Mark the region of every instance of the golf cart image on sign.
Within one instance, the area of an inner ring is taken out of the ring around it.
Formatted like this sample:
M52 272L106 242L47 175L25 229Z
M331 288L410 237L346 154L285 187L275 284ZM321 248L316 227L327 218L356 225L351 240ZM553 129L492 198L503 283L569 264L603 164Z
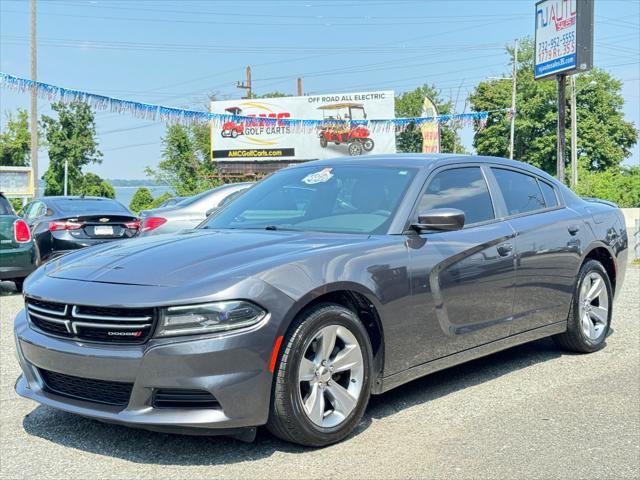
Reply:
M374 142L369 136L369 130L362 125L352 124L351 121L366 120L366 113L362 104L354 103L337 103L339 104L324 105L317 108L323 112L323 121L326 122L319 127L320 146L325 149L330 141L337 145L342 144L348 144L348 153L352 156L360 155L364 152L368 152L374 149Z
M244 134L244 123L237 123L233 121L224 122L221 133L222 137L227 138L229 137L234 138ZM225 111L232 115L242 115L242 109L238 107L230 107L225 109Z

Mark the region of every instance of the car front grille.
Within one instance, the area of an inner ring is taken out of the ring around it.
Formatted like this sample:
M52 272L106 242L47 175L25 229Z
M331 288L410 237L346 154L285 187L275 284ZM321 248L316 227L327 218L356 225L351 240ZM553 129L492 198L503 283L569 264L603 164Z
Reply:
M134 384L127 383L89 379L68 375L42 369L37 369L44 383L44 390L62 396L84 400L99 403L117 406L127 406L131 393Z
M73 305L39 300L27 297L25 301L28 316L33 326L45 333L73 339L109 343L139 344L145 342L151 334L156 316L154 308L140 309L134 309Z

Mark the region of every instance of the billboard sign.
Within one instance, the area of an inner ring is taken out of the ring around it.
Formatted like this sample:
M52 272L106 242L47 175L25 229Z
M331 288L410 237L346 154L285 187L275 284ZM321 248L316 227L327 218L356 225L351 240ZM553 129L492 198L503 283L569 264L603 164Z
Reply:
M560 74L571 74L586 71L592 68L593 60L593 0L541 0L535 4L535 55L534 78L540 79Z
M0 166L0 190L6 197L33 197L34 193L33 177L31 167L25 167Z
M368 92L260 99L248 99L211 102L211 112L251 117L251 120L224 122L220 125L212 124L211 141L212 159L217 162L258 161L299 161L349 155L365 155L371 153L395 153L395 129L378 129L374 132L369 129L364 121L368 119L394 119L394 91ZM285 123L261 122L260 118L283 119L326 120L326 125L321 122L315 128L297 129Z

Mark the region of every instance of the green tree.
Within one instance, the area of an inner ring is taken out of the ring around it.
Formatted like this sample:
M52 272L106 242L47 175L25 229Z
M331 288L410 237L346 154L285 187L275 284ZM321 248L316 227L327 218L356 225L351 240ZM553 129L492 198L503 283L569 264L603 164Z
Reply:
M68 160L68 176L69 194L81 193L83 182L82 168L91 163L101 163L102 154L98 149L94 116L89 105L82 102L75 102L67 104L59 102L51 104L51 108L58 114L58 119L47 116L42 117L41 124L44 131L50 164L43 177L46 182L45 195L62 195L64 190L64 167L65 159Z
M95 174L88 172L82 176L82 183L78 193L88 196L97 196L115 199L115 190L110 184Z
M624 100L621 94L621 83L605 71L597 68L576 77L578 132L578 155L580 167L589 171L603 171L617 166L630 155L630 150L637 141L637 132L632 123L625 121L622 109ZM555 81L536 81L533 77L533 42L529 37L521 41L518 55L514 157L538 167L552 174L556 172L557 87ZM487 125L476 125L473 144L478 154L508 157L510 117L507 111L490 113ZM510 109L512 84L509 79L481 81L470 96L469 100L474 111ZM569 115L567 115L567 146L570 146ZM513 49L508 47L507 51L513 61ZM566 159L571 157L567 148Z
M210 158L210 127L206 124L195 124L188 127L180 125L172 125L168 126L163 140L164 148L162 160L155 169L147 167L145 171L159 183L170 185L178 196L188 196L217 186L221 183L217 177L214 165Z
M424 99L427 95L433 101L437 108L439 114L451 114L453 109L453 103L442 99L440 92L434 86L424 85L412 91L406 92L396 97L395 102L395 114L397 118L408 118L421 116ZM419 129L411 124L406 130L397 136L396 143L398 151L403 152L422 152L422 135ZM459 127L455 126L441 125L441 152L458 153L464 153L457 131Z
M581 171L576 191L579 195L600 198L614 202L622 208L636 208L640 207L640 166L626 167L620 168L614 167L603 172L593 171Z
M149 189L145 187L139 187L136 191L129 205L129 209L136 214L143 210L150 208L154 200L152 195Z
M0 133L0 165L5 166L28 166L30 162L30 133L27 112L22 109L18 109L15 118L11 113L7 113L5 130Z
M293 95L282 93L284 92L277 91L273 91L260 95L252 95L253 98L265 99L272 98L276 98L289 97Z

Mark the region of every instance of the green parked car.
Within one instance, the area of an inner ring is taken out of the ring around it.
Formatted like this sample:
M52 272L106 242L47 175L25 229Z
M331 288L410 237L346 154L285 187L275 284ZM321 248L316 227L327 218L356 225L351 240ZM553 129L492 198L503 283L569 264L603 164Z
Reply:
M27 223L16 215L10 203L2 193L0 193L0 281L9 280L14 281L17 290L21 292L24 279L36 268L36 261L35 246Z

